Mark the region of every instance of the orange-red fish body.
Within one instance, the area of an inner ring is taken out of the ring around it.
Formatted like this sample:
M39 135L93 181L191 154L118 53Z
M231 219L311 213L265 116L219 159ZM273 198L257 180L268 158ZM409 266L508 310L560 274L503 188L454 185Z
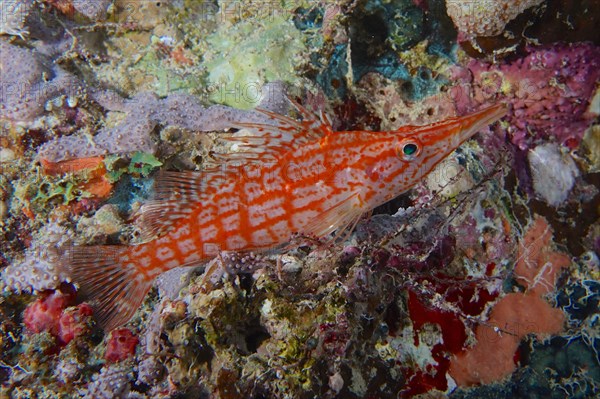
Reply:
M242 123L235 125L242 130L226 140L233 142L237 151L224 156L220 167L205 172L163 172L157 179L157 199L142 207L140 212L148 242L126 247L95 247L95 251L85 247L75 247L71 253L70 266L74 280L92 300L100 324L109 329L128 321L140 304L155 278L163 272L176 267L197 265L223 251L261 250L276 247L288 241L294 232L320 237L352 227L360 216L411 188L457 147L483 127L499 119L505 112L504 106L495 106L464 117L454 118L427 126L407 126L395 131L383 132L354 131L334 132L326 120L318 121L299 105L294 104L304 119L300 121L262 110L271 123Z

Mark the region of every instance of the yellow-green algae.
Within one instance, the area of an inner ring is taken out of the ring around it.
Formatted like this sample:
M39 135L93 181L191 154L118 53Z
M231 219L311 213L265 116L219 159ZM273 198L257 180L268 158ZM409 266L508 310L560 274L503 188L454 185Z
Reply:
M129 160L117 155L111 155L106 157L104 161L107 171L107 175L110 181L115 182L119 180L123 174L127 173L135 177L148 177L152 171L163 165L154 155L137 151L139 152L133 153Z
M209 99L214 102L224 104L243 109L253 108L259 103L262 86L268 82L278 80L293 84L298 82L297 69L303 62L303 55L307 49L301 32L297 30L288 16L273 15L261 20L244 20L232 26L220 25L216 32L207 38L208 50L204 54L204 64L207 70L207 78L209 90Z
M44 174L41 167L36 166L24 171L22 178L14 182L14 187L13 208L26 208L35 214L46 215L55 207L61 205L67 205L73 201L92 197L90 193L80 188L82 184L88 181L90 177L90 171L86 170L74 173L70 173L54 176Z
M222 2L219 8L204 2L184 1L184 8L158 7L144 4L136 14L129 16L124 10L119 18L131 18L147 27L146 31L125 31L110 37L106 44L111 61L92 67L103 82L130 95L148 89L160 96L179 91L200 95L207 101L229 105L243 109L254 108L259 102L262 85L271 81L279 80L293 84L299 82L299 70L306 60L308 51L304 34L297 29L292 22L293 12L297 7L308 6L309 2ZM186 62L177 62L175 51L180 52ZM134 17L144 14L144 21L139 21Z

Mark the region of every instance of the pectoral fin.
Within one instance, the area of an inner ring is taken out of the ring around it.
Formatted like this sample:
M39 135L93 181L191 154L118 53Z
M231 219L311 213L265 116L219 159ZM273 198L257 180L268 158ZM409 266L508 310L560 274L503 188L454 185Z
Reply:
M304 228L302 232L308 235L314 235L318 237L324 237L336 230L336 238L345 234L348 230L352 230L364 212L360 204L359 197L357 192L351 192L335 204L322 212L308 223Z

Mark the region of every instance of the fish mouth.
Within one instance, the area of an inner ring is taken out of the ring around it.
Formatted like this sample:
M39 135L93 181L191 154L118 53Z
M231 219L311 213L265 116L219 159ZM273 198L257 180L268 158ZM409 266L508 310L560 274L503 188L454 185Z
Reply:
M472 137L479 131L506 115L508 109L505 104L497 104L468 115L451 118L445 120L431 125L422 126L414 131L410 136L421 143L421 146L425 149L429 149L430 157L438 162L455 150L463 143Z
M423 126L413 132L413 136L419 140L426 147L431 147L444 148L446 155L456 149L464 142L470 138L483 128L495 122L507 114L508 109L505 104L497 104L464 116L451 118L431 125Z
M508 105L500 103L465 116L456 118L456 122L460 125L455 138L461 143L469 139L479 131L485 127L497 121L508 113Z

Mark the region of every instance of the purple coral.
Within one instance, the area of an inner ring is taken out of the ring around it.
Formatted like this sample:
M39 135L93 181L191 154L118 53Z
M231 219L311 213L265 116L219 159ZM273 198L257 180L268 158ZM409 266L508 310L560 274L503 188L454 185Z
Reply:
M20 262L15 262L3 270L0 276L0 287L7 291L26 292L32 292L56 289L64 281L68 281L67 273L58 260L62 252L72 243L73 235L65 227L55 223L49 223L35 233L34 238L37 245L26 250L24 259Z
M264 114L254 111L241 110L221 105L215 105L207 108L203 106L195 96L184 94L172 94L164 98L159 98L152 93L146 92L140 93L131 99L124 99L112 92L95 92L90 95L105 109L127 113L124 119L118 126L101 129L93 138L82 135L75 135L62 137L47 143L40 148L39 153L40 158L53 162L69 159L91 157L105 154L124 153L139 151L153 153L157 148L150 135L156 126L173 126L192 131L213 131L224 130L234 126L236 122L269 122ZM282 107L283 87L278 81L263 86L263 100L260 105L262 108L280 111Z
M452 88L459 114L466 113L482 103L492 103L503 101L510 103L513 107L507 117L511 142L521 149L528 149L536 139L554 138L564 145L573 148L579 144L585 131L593 121L593 115L586 113L591 98L600 75L600 48L584 43L571 45L561 44L538 48L529 48L526 56L515 61L498 64L473 60L468 65L467 69L461 69L456 75L460 83Z
M131 382L135 379L131 370L131 365L126 362L121 363L111 364L105 365L100 371L92 376L91 381L85 388L80 389L79 394L83 397L90 397L102 399L131 397Z
M81 91L81 85L77 78L53 63L50 58L38 51L14 45L5 40L0 39L0 65L1 81L0 90L0 119L9 120L16 123L29 123L44 113L46 102L61 95L75 95Z
M27 36L28 32L26 25L26 21L28 17L34 9L34 0L21 0L19 1L4 1L0 2L0 34L4 34L20 36L22 37Z

